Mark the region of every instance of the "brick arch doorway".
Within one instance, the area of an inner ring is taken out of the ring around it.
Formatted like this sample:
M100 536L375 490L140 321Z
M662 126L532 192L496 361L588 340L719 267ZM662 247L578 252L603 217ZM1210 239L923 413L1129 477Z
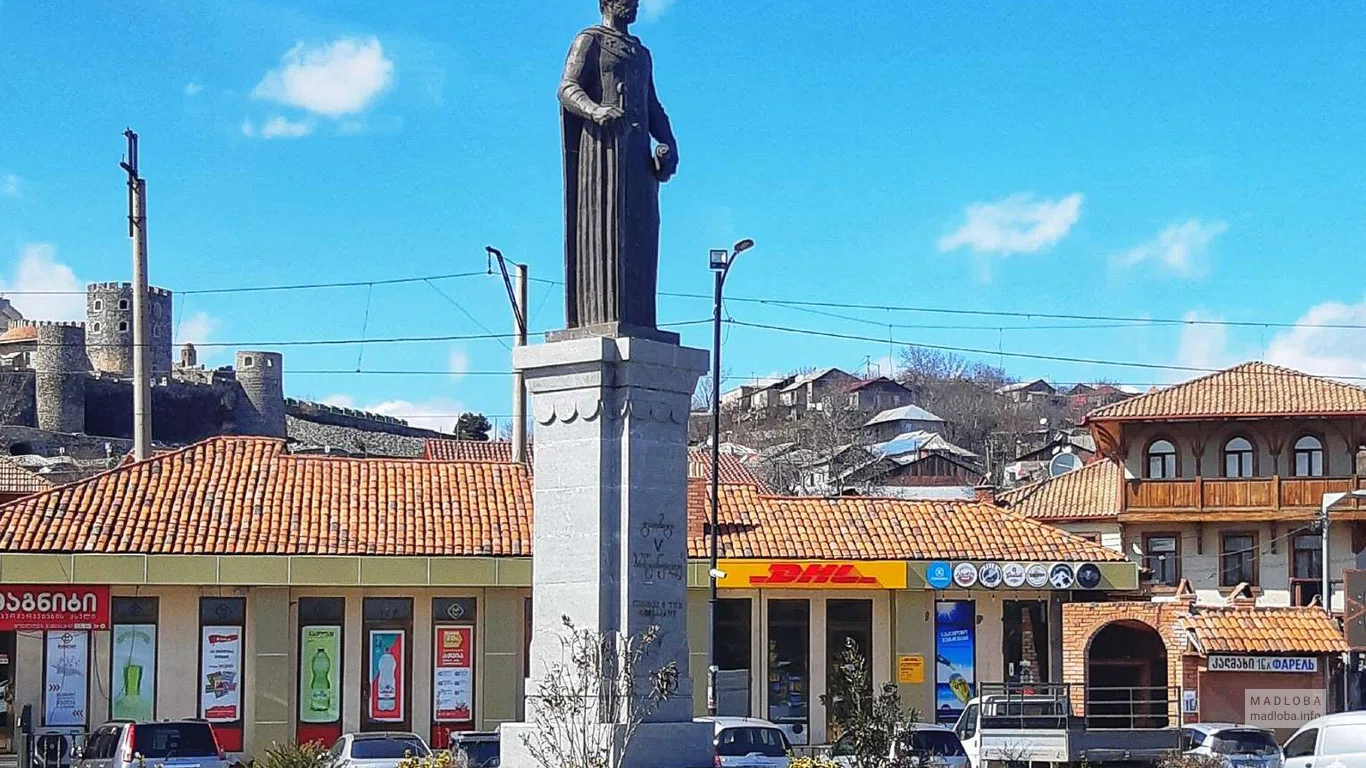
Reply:
M1094 634L1086 650L1086 717L1089 725L1098 728L1159 728L1168 725L1168 650L1160 633L1150 625L1136 620L1120 620L1106 624Z

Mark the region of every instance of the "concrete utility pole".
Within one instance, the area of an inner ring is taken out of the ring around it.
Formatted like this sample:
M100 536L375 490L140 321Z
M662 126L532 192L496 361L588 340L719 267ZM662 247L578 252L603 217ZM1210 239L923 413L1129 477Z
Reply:
M124 133L127 140L127 157L120 165L128 174L129 204L129 233L132 240L133 270L133 444L135 461L147 460L151 452L151 417L150 410L151 390L148 341L148 296L146 206L146 182L139 174L138 151L138 135L129 128Z
M513 263L515 278L509 276L506 261L498 249L488 245L486 250L490 258L497 260L507 289L514 320L514 347L526 347L528 342L527 313L528 303L527 292L528 272L527 265ZM527 432L526 406L527 392L524 373L514 367L513 383L511 450L513 462L526 463L528 459L526 444Z

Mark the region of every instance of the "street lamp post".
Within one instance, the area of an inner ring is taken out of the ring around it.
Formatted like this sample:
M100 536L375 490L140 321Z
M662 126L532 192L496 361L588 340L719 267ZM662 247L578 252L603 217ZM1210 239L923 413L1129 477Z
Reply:
M721 338L723 293L726 276L737 258L756 244L750 239L744 239L737 242L731 251L720 249L710 251L710 267L714 274L713 351L711 386L711 468L710 491L710 523L709 542L710 548L708 634L708 672L707 703L708 713L714 717L717 713L716 680L718 671L715 624L718 601L718 579L721 575L718 566L718 516L721 365Z

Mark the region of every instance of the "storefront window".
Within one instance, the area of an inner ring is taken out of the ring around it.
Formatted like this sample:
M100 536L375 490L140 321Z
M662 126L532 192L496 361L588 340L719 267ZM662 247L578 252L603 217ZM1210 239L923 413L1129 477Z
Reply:
M843 661L846 648L852 643L871 671L872 657L872 600L829 600L826 604L827 691L833 694L837 689L839 666ZM828 727L833 729L836 713L843 702L835 700L827 710ZM869 678L868 685L870 692L872 682Z
M715 694L718 715L726 716L750 716L750 671L752 667L751 639L753 635L751 598L721 599L717 602L715 626L716 661L718 669Z
M475 716L474 684L476 651L475 636L476 603L473 598L435 598L433 602L432 614L434 619L432 699L433 726L430 743L437 749L449 748L452 732L472 730Z
M110 715L112 719L143 721L155 719L155 710L157 675L157 626L159 603L156 597L114 597L111 604L112 621L111 658Z
M86 724L87 698L89 687L89 632L73 630L56 630L45 632L43 717L42 724L49 727L66 727L83 728Z
M768 668L767 673L768 695L768 719L781 725L793 726L800 725L803 736L807 731L809 697L810 605L808 599L792 600L769 600L768 605ZM794 729L789 726L788 731L791 735Z
M220 743L226 751L241 751L243 744L244 696L242 687L246 616L246 601L242 598L200 598L200 659L198 684L199 716L213 725Z
M936 605L935 638L936 666L936 688L935 695L936 723L953 724L975 693L975 656L976 622L975 603L971 601L938 601Z
M299 645L298 664L298 717L297 738L300 743L314 742L328 744L341 735L341 699L343 690L345 598L303 597L298 602Z
M362 716L362 730L408 730L410 721L410 696L411 654L409 645L412 635L413 602L411 598L365 598L363 602L363 641L365 645L364 670L367 684L363 687Z

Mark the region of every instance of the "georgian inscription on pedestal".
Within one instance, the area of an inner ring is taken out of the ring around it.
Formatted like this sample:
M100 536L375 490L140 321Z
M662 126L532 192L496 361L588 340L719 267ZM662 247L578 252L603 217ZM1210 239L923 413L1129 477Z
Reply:
M678 532L679 526L666 520L662 513L655 519L647 520L640 524L638 534L631 552L632 579L644 583L680 581L686 577L686 563L681 548L682 537Z

